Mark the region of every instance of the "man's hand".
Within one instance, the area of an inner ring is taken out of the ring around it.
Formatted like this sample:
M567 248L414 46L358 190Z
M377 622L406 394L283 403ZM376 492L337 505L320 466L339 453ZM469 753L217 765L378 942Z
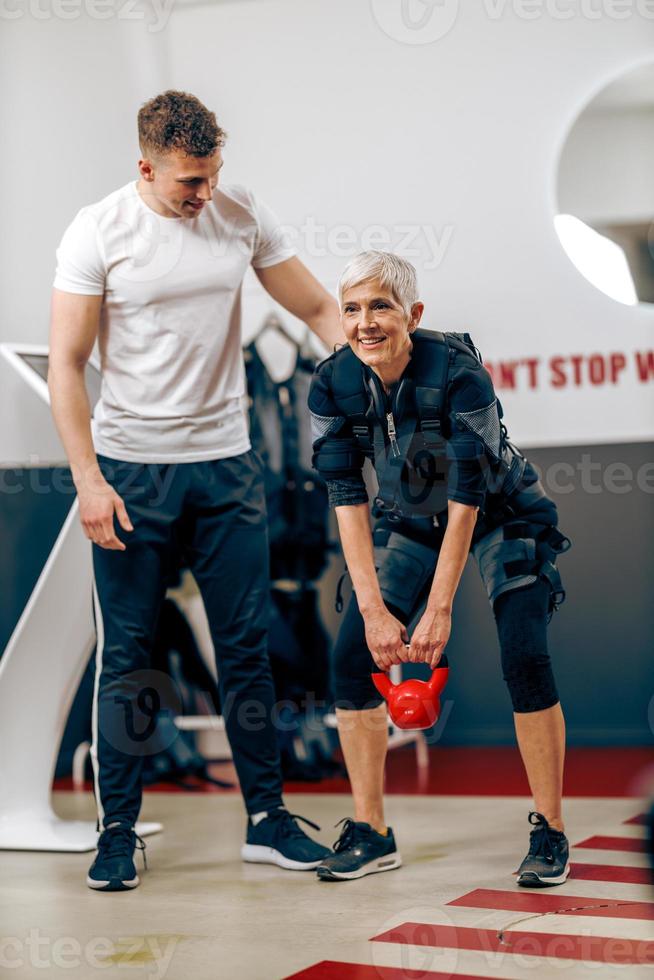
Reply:
M366 641L367 645L376 664L382 671L388 671L392 665L408 661L408 636L405 626L390 613L388 609L384 608L364 616Z
M78 487L78 495L81 524L86 537L99 546L108 550L126 551L126 546L116 535L114 527L114 512L122 529L130 533L133 529L122 498L103 477L98 475L91 481L87 481L84 487Z
M425 662L433 669L438 663L443 653L451 632L451 613L448 609L431 612L427 609L413 632L409 652L409 661L414 662Z

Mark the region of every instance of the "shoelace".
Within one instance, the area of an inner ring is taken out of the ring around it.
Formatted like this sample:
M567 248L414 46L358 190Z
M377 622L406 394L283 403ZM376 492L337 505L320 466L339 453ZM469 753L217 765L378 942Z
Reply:
M333 846L333 852L338 853L347 849L355 843L360 834L355 821L350 818L343 818L334 826L337 827L343 824L343 829L339 837Z
M554 860L554 849L551 835L553 832L545 818L539 813L532 811L529 815L529 822L536 825L530 834L530 841L529 856L534 857L543 857L551 864ZM531 819L536 816L536 820Z
M134 838L134 847L142 852L144 868L147 869L147 861L145 853L146 845L142 838L134 831L124 825L119 827L109 828L103 831L98 843L98 849L102 851L105 857L119 857L132 849L132 838Z
M286 837L306 837L304 831L297 825L296 821L301 821L318 831L322 830L316 823L300 815L292 814L283 808L279 808L269 813L268 819L273 819L279 821L277 832L283 832Z

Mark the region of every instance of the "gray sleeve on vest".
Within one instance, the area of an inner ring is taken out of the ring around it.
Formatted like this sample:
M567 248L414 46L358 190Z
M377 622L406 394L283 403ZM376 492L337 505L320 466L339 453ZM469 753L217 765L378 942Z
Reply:
M368 502L368 495L363 478L359 473L359 475L327 480L327 486L329 498L329 505L331 509L339 506L356 505Z

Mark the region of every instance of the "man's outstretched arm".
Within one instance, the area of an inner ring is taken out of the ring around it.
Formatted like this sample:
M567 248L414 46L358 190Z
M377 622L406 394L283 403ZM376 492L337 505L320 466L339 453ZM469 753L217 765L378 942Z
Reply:
M293 315L304 321L323 343L329 352L333 351L335 345L344 343L345 339L341 325L338 303L297 257L292 258L272 266L255 269L258 278L271 297Z

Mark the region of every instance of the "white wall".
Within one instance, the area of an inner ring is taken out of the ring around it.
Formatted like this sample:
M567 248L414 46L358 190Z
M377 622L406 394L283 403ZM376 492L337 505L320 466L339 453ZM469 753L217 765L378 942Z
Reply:
M54 251L66 227L81 206L101 198L135 176L138 153L135 116L141 103L161 89L165 81L165 37L148 31L148 20L111 19L100 21L86 15L80 1L76 20L34 19L25 3L20 17L12 20L0 19L0 129L1 136L0 175L3 231L0 242L0 341L44 342L47 338L49 299L54 270ZM39 8L47 15L53 9L44 1ZM14 2L5 7L21 11Z
M311 248L306 231L298 236L305 260L332 287L349 254L362 245L362 231L381 224L397 248L403 226L428 226L428 234L447 247L436 269L423 231L404 253L417 264L430 327L472 331L488 360L539 357L542 383L529 390L527 369L519 370L519 390L501 393L514 438L526 444L617 442L650 438L654 419L653 387L636 382L634 351L651 348L654 308L625 308L599 293L582 278L563 253L551 223L556 206L556 161L566 133L579 111L615 74L652 56L654 21L635 15L621 22L610 17L524 20L506 6L499 20L488 16L489 3L461 3L453 29L434 43L407 45L386 35L375 18L375 11L399 8L399 0L257 0L198 7L176 7L171 20L172 83L194 91L214 108L230 134L223 179L249 184L298 230L311 221L333 233L329 248L323 234ZM617 385L550 387L549 356L624 351L628 364ZM251 320L257 320L266 303L251 295ZM347 246L347 228L358 240ZM455 6L448 0L443 16ZM342 225L343 239L333 238Z
M500 0L461 3L452 29L430 44L403 43L385 33L378 21L400 9L399 0L246 0L194 6L179 0L165 29L153 34L145 22L22 18L2 23L1 39L3 238L0 279L3 312L0 339L38 342L46 339L48 301L56 242L78 207L108 193L135 174L135 116L138 106L155 92L171 85L192 91L213 108L230 134L224 180L249 184L296 229L303 258L331 288L348 256L364 244L384 244L369 234L376 228L417 265L427 306L426 326L471 331L492 366L502 359L539 358L539 385L530 390L526 368L518 368L518 390L500 391L515 440L526 444L617 442L650 438L654 416L651 387L635 381L634 352L652 347L653 308L624 308L590 287L564 256L550 220L556 208L556 161L566 133L580 108L616 74L651 57L654 21L636 14L620 22L609 16L525 19ZM617 385L552 387L547 361L552 354L606 353L624 350L628 364ZM246 333L251 331L270 304L252 288L248 290ZM434 8L436 18L457 14L456 0ZM419 0L411 0L414 14L427 9ZM420 32L404 31L412 41Z

